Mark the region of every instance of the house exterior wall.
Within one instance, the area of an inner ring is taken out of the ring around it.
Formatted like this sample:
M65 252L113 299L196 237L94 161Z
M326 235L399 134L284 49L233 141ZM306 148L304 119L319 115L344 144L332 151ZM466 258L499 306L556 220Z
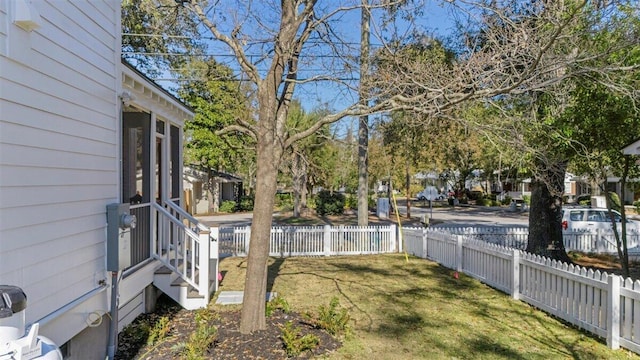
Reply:
M24 1L0 0L0 282L21 287L27 295L26 323L41 322L40 333L60 345L86 329L88 321L108 312L108 280L105 268L105 210L108 203L119 202L119 94L121 86L120 69L120 3L112 0L32 1L40 27L30 32L13 24L13 8ZM83 359L100 358L86 353Z

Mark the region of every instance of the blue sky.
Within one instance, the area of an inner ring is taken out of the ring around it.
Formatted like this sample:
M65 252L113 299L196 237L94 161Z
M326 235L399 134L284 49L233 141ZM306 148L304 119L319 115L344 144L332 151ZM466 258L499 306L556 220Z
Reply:
M343 89L339 89L332 83L326 81L298 87L296 93L296 98L301 101L305 110L310 111L320 106L325 103L329 104L334 110L341 110L358 101L357 93L352 91L347 92ZM437 36L444 36L450 34L452 30L453 19L450 13L445 6L450 6L447 4L442 5L442 1L428 1L427 6L423 9L424 15L419 20L412 24L406 22L399 24L395 31L399 34L407 33L411 27L415 28L421 32ZM360 40L360 11L352 11L341 20L341 30L350 29L348 35L351 42L358 44ZM341 123L343 127L351 126L352 129L357 129L357 119L343 119ZM372 48L380 45L381 41L373 33L371 39ZM372 25L372 33L377 32L374 25Z
M328 81L322 81L311 84L298 86L294 97L302 103L305 110L309 111L327 104L334 110L341 110L358 101L356 92L341 88ZM394 30L397 34L404 34L415 28L421 32L438 36L449 33L451 29L452 19L446 7L450 7L449 2L438 0L426 0L426 6L422 8L423 16L413 24L406 22L398 24ZM356 56L359 52L361 14L358 10L345 13L337 24L334 30L348 43L344 51ZM212 42L209 46L208 53L215 54L216 60L229 66L233 69L239 69L235 58L227 47L219 43ZM278 20L270 15L278 14L271 9L264 8L260 10L256 6L267 6L259 2L254 2L252 10L254 16L257 10L259 14L259 21L269 24ZM218 24L223 32L229 28L232 20L234 11L244 11L240 9L227 9L219 8L218 13L229 13L226 18L221 17ZM371 41L372 47L380 46L381 42L377 34L378 30L377 21L373 20ZM314 70L315 64L310 66L301 65L300 78L310 77ZM350 75L345 73L345 78L353 79L350 86L357 87L358 70L355 66ZM246 50L248 54L260 55L265 50L256 46ZM253 32L252 37L257 38L265 35L254 29L249 28L249 32ZM203 32L204 37L211 37L207 28ZM324 5L329 8L334 5ZM253 26L258 26L254 20ZM324 51L316 49L311 51ZM374 18L378 16L374 12ZM335 68L340 69L338 64ZM258 59L254 56L252 60Z
M337 110L344 108L350 104L357 102L357 94L340 92L327 82L311 85L308 89L303 88L299 89L300 98L306 110L310 110L325 102L330 104ZM420 31L428 34L443 35L451 32L451 17L446 9L442 6L440 1L427 1L428 6L424 9L424 15L415 24L403 23L399 24L395 31L399 34L404 34L410 31L410 27L416 28ZM345 29L349 29L348 36L350 36L350 41L357 44L360 42L360 11L352 11L343 18L340 25ZM372 48L379 47L382 43L380 39L376 38L377 27L373 21L371 40L370 38ZM308 91L312 96L307 96Z

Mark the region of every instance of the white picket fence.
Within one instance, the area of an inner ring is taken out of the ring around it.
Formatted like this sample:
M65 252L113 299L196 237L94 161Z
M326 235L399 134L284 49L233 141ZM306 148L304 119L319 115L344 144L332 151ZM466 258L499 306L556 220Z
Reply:
M270 242L270 256L278 257L301 256L322 256L391 253L405 251L412 255L437 262L444 266L469 275L495 288L605 339L609 347L616 350L621 346L640 354L640 282L559 262L524 252L528 235L522 228L505 229L501 228L402 228L398 235L395 225L377 227L327 226L293 226L272 228ZM250 227L219 228L219 248L221 256L246 256L249 248ZM581 233L575 233L575 239L564 238L567 249L590 252L609 247L603 245L602 234L580 237Z
M614 275L591 270L530 254L517 249L489 243L466 236L419 228L403 229L403 237L406 251L415 256L435 261L446 267L465 273L493 287L509 294L515 299L519 299L577 326L606 339L608 346L615 350L621 346L640 354L640 282Z
M270 239L270 257L309 256L356 255L367 254L375 254L397 252L397 230L395 225L362 227L356 226L296 226L272 227ZM222 256L244 256L248 254L251 227L245 227L221 227L219 231L219 251Z
M504 246L523 250L526 249L528 237L528 228L522 227L504 227L479 226L475 227L438 227L433 229L447 233L460 235L464 235L470 238ZM608 253L617 254L617 248L614 233L610 230L597 229L593 231L585 230L571 230L563 231L563 239L566 251L577 251L587 253ZM640 246L640 233L628 231L627 234L627 247L632 248Z

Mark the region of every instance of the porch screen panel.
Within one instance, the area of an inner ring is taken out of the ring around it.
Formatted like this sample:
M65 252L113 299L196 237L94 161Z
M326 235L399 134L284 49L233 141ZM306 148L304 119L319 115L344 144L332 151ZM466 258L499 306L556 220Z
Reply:
M151 171L150 161L151 143L151 114L135 112L125 112L123 116L122 161L122 202L131 204L131 214L136 215L137 221L137 227L131 230L131 265L134 266L148 259L151 255L150 237L151 233L150 189Z
M170 128L170 165L169 169L170 173L169 179L170 183L170 198L179 204L179 200L181 196L180 189L181 189L182 171L180 164L181 155L180 138L180 129L177 127L172 125Z
M139 264L149 258L151 253L151 246L149 240L151 236L150 229L150 223L151 209L148 204L132 206L130 213L138 219L137 227L131 230L131 262L132 266ZM141 223L140 219L144 219Z
M122 170L122 202L129 202L133 204L150 202L150 184L149 180L150 176L150 115L143 113L123 113ZM135 196L140 194L140 198Z

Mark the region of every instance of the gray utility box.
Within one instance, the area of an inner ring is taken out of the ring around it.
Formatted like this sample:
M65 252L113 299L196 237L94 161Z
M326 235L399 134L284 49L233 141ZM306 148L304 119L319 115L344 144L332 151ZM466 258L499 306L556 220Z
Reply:
M131 215L129 209L129 204L125 203L107 204L107 271L119 271L131 266L131 229L135 228L136 223L136 219L135 215Z
M377 201L377 216L381 219L388 219L390 214L390 205L389 198L378 198Z

